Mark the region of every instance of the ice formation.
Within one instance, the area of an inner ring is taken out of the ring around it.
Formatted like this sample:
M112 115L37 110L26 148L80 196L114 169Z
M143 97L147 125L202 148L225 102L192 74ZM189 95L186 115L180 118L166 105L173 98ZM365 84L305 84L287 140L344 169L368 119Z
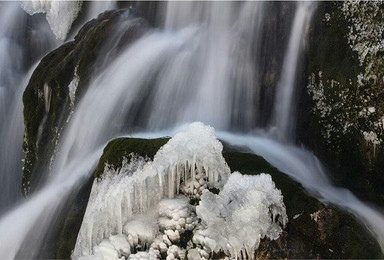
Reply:
M154 158L153 162L131 156L129 163L125 160L121 169L117 170L107 166L101 181L94 182L84 219L77 241L74 253L75 258L81 255L91 254L92 248L101 242L103 238L115 234L122 234L124 224L138 214L148 214L159 203L162 198L174 198L180 191L182 183L195 183L199 185L191 187L190 194L196 193L200 185L196 177L205 181L207 186L219 188L223 186L230 174L230 170L222 155L223 146L216 138L213 128L199 123L190 124L186 131L177 133L171 140L158 151Z
M207 190L203 192L199 206L196 207L197 216L202 220L204 228L195 232L193 239L194 243L202 245L209 253L223 251L236 258L254 259L254 251L258 248L261 239L267 237L274 240L280 236L282 229L288 221L281 191L277 189L270 175L262 174L255 176L246 176L234 171L221 191L217 196Z
M254 176L242 176L239 172L230 175L230 171L222 155L222 146L215 136L214 129L199 123L193 123L183 132L177 134L157 152L153 161L131 154L123 160L122 167L117 170L107 164L100 180L94 181L88 205L72 257L76 259L185 259L187 255L189 259L208 259L211 253L221 251L234 257L247 254L252 257L262 238L277 239L287 219L281 193L275 186L270 176L265 174ZM212 194L208 189L214 187L220 189L219 195ZM201 199L199 207L193 206ZM186 236L189 240L185 241Z
M61 40L65 40L70 29L80 10L82 5L82 1L62 1L54 0L50 1L44 0L35 0L31 1L22 1L22 7L28 14L32 15L36 13L46 13L46 18L51 28L57 39Z
M74 107L76 95L76 91L80 80L80 78L77 73L77 66L75 69L74 76L72 80L68 86L69 96L70 100L70 104L72 108Z

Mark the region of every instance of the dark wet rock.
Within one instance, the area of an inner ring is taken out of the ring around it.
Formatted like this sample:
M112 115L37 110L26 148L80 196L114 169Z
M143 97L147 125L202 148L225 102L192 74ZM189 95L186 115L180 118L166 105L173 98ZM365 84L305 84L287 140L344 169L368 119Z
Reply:
M298 132L298 141L306 146L316 154L329 170L331 179L338 185L349 188L359 197L364 200L369 200L381 205L384 200L384 193L382 188L384 181L383 163L384 145L375 145L365 139L363 133L376 128L375 123L379 121L384 107L382 96L382 81L362 86L358 84L358 75L364 73L366 64L361 64L357 52L352 50L348 41L348 35L352 21L346 18L342 10L343 2L319 2L309 30L309 41L307 45L306 66L306 75L302 85L310 85L312 80L308 77L314 77L317 85L321 74L323 94L331 110L324 115L316 111L316 103L312 94L308 94L308 87L303 88L300 102ZM364 117L360 116L365 107L374 107L376 112ZM381 79L384 75L381 69L376 69L374 65L370 71ZM379 138L382 138L383 130L375 130ZM367 95L368 104L363 103ZM381 16L372 19L382 20ZM376 58L380 61L381 53Z
M68 91L68 86L74 78L76 73L79 79L74 107L79 102L93 75L98 72L98 64L104 64L113 60L119 52L147 31L147 22L143 19L129 14L128 10L115 10L102 13L97 18L85 24L73 41L67 43L52 51L43 58L35 70L23 95L25 130L24 144L25 160L22 180L24 196L37 188L45 179L58 141L72 109ZM46 110L47 96L49 96L50 104Z

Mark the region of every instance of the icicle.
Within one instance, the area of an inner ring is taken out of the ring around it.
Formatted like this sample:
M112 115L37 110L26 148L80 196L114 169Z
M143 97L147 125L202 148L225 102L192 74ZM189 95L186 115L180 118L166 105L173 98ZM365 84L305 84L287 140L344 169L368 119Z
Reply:
M176 167L176 172L177 176L176 181L176 194L179 194L180 184L181 180L180 175L181 177L181 171L179 166L177 164Z
M193 157L193 159L191 169L191 177L190 181L193 182L195 179L195 175L196 159L196 153ZM194 187L192 184L191 188L191 192L193 195L193 191Z

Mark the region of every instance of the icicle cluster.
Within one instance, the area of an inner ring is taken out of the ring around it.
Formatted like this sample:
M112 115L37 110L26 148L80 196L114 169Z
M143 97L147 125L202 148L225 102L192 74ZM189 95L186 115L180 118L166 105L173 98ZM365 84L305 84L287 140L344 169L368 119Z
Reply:
M31 15L38 13L46 13L46 18L51 28L57 39L61 40L65 40L70 29L80 10L82 5L82 1L63 1L53 0L49 1L43 0L34 0L30 1L22 1L22 6L25 12Z
M131 163L123 162L122 168L116 171L106 166L102 181L94 182L84 219L77 241L74 253L74 257L91 254L93 246L99 244L103 238L115 234L121 234L123 230L123 224L138 214L147 214L156 207L162 198L174 198L180 191L181 183L196 182L196 176L207 180L207 186L221 188L231 172L222 155L222 145L216 138L213 128L199 123L192 123L185 132L178 133L165 145L155 155L153 162L146 162L141 158L131 158Z
M72 257L76 259L165 259L169 260L182 259L208 259L211 253L221 251L233 257L244 256L252 257L262 238L277 239L287 219L281 193L275 186L270 176L265 174L254 176L243 176L237 172L230 175L230 171L222 155L222 145L215 137L213 128L197 123L192 123L186 131L177 134L155 154L153 162L131 154L129 159L125 158L119 170L106 165L101 181L94 181L88 205ZM218 195L211 193L207 188L216 187L222 190ZM184 241L184 248L180 247L181 239L189 236L189 241ZM191 202L201 199L199 206L195 207Z

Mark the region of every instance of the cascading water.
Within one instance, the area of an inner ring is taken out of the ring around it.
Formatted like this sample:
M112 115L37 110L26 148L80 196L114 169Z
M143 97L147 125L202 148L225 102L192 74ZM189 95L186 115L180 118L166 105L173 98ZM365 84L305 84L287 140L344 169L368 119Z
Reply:
M0 216L22 200L21 191L22 153L23 132L22 99L24 90L36 66L31 64L48 51L57 46L60 42L56 40L46 20L41 15L35 15L31 17L22 10L20 2L0 2L0 24L5 25L0 28L0 118L3 123L0 127L0 171ZM41 217L41 212L47 209L46 205L51 200L50 205L61 204L53 202L55 198L52 194L57 194L57 188L63 187L63 194L76 183L67 182L51 188L35 197L29 199L29 203L23 205L12 211L5 214L1 220L0 229L5 231L5 235L0 236L1 243L5 248L1 247L1 259L10 259L15 257L28 233L37 222L36 218ZM111 1L110 3L92 3L91 7L92 11L88 15L89 20L108 8L112 8L115 4ZM7 226L16 220L21 226L19 231L14 230L15 226ZM24 217L27 211L36 211L32 218L28 220ZM98 152L88 167L92 167L102 152ZM46 232L46 227L40 227L41 238ZM38 249L32 248L28 257L32 257ZM9 237L14 243L11 247L6 241ZM55 197L61 200L65 195ZM81 173L88 172L81 169ZM51 195L46 196L50 191Z
M283 65L282 74L277 86L277 93L275 97L274 111L272 120L273 124L276 128L278 137L283 140L289 140L294 137L295 107L295 99L297 68L299 65L299 60L303 46L305 37L306 27L309 23L314 7L313 3L305 2L298 4L289 42L288 47Z
M85 182L101 153L101 149L109 139L138 128L148 132L173 128L184 123L198 120L224 131L237 131L248 132L262 125L259 116L261 109L260 95L262 82L260 64L264 24L263 19L266 3L258 2L226 3L210 2L168 2L163 30L148 33L130 46L95 78L78 104L64 132L49 182L23 204L0 219L0 258L11 259L19 254L37 256L41 245L49 230L49 225L57 216L64 201L71 198L71 191ZM315 158L305 151L260 137L246 137L225 133L221 137L231 144L248 146L252 151L265 157L272 164L301 182L309 190L321 195L322 199L349 210L370 227L382 242L384 231L378 225L383 222L384 217L359 201L346 191L337 189L330 184ZM301 2L297 8L286 55L275 99L273 121L279 134L288 139L293 125L295 76L302 47L301 38L310 19L310 6ZM346 194L348 199L339 199Z
M3 123L0 128L0 145L2 148L0 151L0 214L10 207L21 198L21 193L22 145L23 136L22 97L25 88L35 67L31 65L37 61L43 54L57 46L60 42L56 40L46 20L41 16L35 14L32 18L22 10L20 2L0 2L0 24L5 25L0 28L0 119ZM101 2L92 3L90 7L91 11L87 15L87 20L91 19L99 13L114 6L114 2L112 1L107 3Z
M22 96L24 89L27 84L35 66L30 67L31 62L35 62L38 57L56 44L54 39L50 35L49 27L45 24L43 19L37 19L30 26L32 31L27 31L28 15L24 13L20 7L20 3L14 2L2 2L0 12L0 23L7 26L2 26L0 30L0 119L3 123L0 128L0 145L2 148L0 151L0 214L22 197L20 195L21 187L22 148L23 125L22 112ZM32 34L27 42L24 38L26 34Z

